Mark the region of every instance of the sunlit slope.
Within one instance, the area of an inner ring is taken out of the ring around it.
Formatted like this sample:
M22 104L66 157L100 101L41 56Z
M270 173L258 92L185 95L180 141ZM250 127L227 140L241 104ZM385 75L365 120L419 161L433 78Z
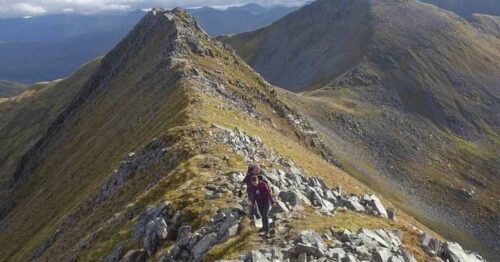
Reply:
M333 157L321 138L304 118L282 101L278 93L228 48L204 34L191 16L180 10L168 11L153 9L117 47L102 60L95 72L65 109L52 121L49 128L18 164L6 198L1 200L3 205L9 207L0 222L2 228L0 258L6 261L38 260L43 261L98 261L114 255L121 258L128 251L143 247L143 240L135 237L137 224L147 208L169 201L174 212L179 212L182 222L191 225L194 231L208 223L218 210L230 208L239 199L227 192L214 199L208 198L206 185L223 182L231 173L245 171L250 160L262 163L266 169L283 168L292 162L309 174L322 178L330 187L341 186L346 192L358 194L372 192L369 188L333 165ZM322 220L312 208L304 209L304 220L316 219L315 230L325 229L331 224L356 230L362 227L398 228L408 235L405 242L419 258L427 257L418 245L417 233L408 223L426 228L398 210L398 223L369 215L347 212L336 218ZM257 138L266 146L269 153L250 159L242 155L243 149L234 150L235 144L220 141L220 133L229 130L247 138L247 134ZM230 243L241 243L236 247L222 245L210 250L210 258L222 258L245 253L258 244L257 232L241 230ZM171 249L175 233L159 243L156 252L147 257L148 261L156 261ZM300 231L305 225L296 220L294 226ZM384 200L388 207L393 205Z
M284 92L292 104L311 117L316 126L328 139L328 143L346 170L361 179L391 193L395 199L405 198L414 205L402 205L440 232L454 239L468 241L470 246L487 246L497 249L498 236L497 223L500 210L498 203L500 181L497 174L500 165L499 146L500 119L498 112L500 101L500 46L495 17L479 16L469 22L450 12L415 1L380 0L352 1L318 1L261 30L225 38L249 64L271 82L286 89L305 91L298 96ZM309 38L301 38L301 34L309 34ZM363 13L367 15L360 19L358 14ZM496 252L490 249L490 256ZM305 25L291 27L286 25Z

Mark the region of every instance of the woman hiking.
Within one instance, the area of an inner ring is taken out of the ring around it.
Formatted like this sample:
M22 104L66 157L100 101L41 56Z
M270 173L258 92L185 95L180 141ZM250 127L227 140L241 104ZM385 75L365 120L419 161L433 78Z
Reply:
M269 214L271 207L275 205L276 201L269 187L267 181L259 179L259 175L253 175L250 179L251 183L250 184L250 194L251 204L254 209L257 207L259 210L261 216L263 227L258 232L264 232L265 236L269 236L270 227L269 224Z
M242 182L242 186L240 188L239 192L241 193L244 184L245 186L246 184L246 191L247 193L250 212L250 218L253 219L259 219L261 218L258 211L257 212L257 208L252 205L253 201L251 191L251 177L254 176L258 176L260 180L265 180L265 176L263 171L260 166L261 165L255 164L250 164L248 168L246 175Z

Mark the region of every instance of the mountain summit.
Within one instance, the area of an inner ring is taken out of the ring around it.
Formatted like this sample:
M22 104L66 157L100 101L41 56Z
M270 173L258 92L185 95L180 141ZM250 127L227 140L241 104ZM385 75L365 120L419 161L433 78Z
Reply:
M284 92L300 111L310 116L313 123L328 138L328 143L344 167L371 184L384 180L388 184L379 186L393 193L396 199L403 197L411 199L418 216L438 222L434 227L444 233L454 231L440 225L445 224L460 228L472 235L470 246L488 245L496 249L499 234L497 226L500 210L496 200L500 181L497 174L500 167L499 146L500 119L498 113L500 102L500 41L495 17L478 15L469 22L454 14L430 5L411 0L319 0L261 30L226 37L222 40L231 44L251 66L273 84L294 91L301 91L300 96ZM480 245L473 239L480 239L484 242Z
M277 98L276 92L232 51L203 32L192 16L180 9L169 11L154 8L138 24L108 55L85 66L66 79L50 83L42 83L29 89L25 95L0 103L1 182L0 216L2 232L0 258L7 260L97 260L112 253L115 243L120 250L131 249L139 243L126 232L131 232L140 212L148 205L170 201L172 212L177 211L178 222L192 224L195 229L222 208L225 201L238 201L225 194L204 198L208 192L203 185L223 183L226 174L246 170L248 161L258 161L275 169L286 164L291 167L284 157L302 158L302 165L318 168L336 175L347 183L359 183L324 161L332 158L322 141L307 122ZM223 141L227 135L241 137L247 145L225 145ZM264 142L277 151L259 152ZM38 105L40 114L30 114L30 105ZM176 232L168 239L175 240Z

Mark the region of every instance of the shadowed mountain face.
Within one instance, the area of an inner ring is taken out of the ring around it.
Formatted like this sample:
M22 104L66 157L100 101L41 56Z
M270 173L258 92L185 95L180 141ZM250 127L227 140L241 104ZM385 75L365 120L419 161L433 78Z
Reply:
M295 106L310 116L325 136L343 167L366 182L393 193L394 199L406 199L413 203L413 212L443 234L455 239L467 240L470 246L482 246L489 250L490 258L498 249L498 222L500 210L498 202L500 180L497 171L500 167L499 146L500 118L498 114L500 103L500 40L498 36L498 18L484 15L476 15L468 22L450 12L411 0L324 1L319 0L261 30L225 38L250 65L273 84L294 91L304 91L299 95L283 92Z

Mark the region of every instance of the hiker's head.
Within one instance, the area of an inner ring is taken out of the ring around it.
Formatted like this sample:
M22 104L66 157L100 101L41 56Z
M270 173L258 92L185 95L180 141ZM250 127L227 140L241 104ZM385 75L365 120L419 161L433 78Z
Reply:
M257 175L253 175L250 179L251 183L253 186L257 186L259 183L259 177Z
M248 171L250 173L253 175L258 175L260 173L261 169L259 165L257 164L253 164L249 166Z

